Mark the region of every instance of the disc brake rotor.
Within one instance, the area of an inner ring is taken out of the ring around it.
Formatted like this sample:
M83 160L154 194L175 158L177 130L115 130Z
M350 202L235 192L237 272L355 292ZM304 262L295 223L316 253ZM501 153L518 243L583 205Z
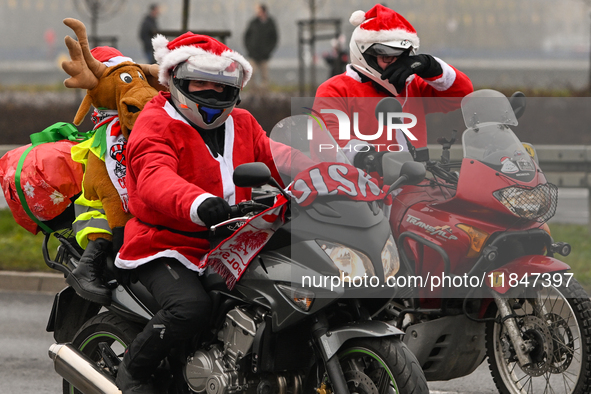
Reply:
M356 370L349 370L344 373L346 382L348 387L351 394L379 394L379 392L373 381L364 373L360 371Z
M546 323L541 318L529 315L523 317L523 325L521 329L524 340L530 341L534 344L534 348L529 354L532 360L532 364L520 367L524 372L531 376L537 377L547 372L552 366L554 342L552 334Z
M550 322L549 328L553 339L553 355L552 362L550 366L550 372L554 374L558 374L563 372L568 369L573 359L574 349L574 337L572 332L566 321L560 316L554 313L548 313L546 316L546 320Z

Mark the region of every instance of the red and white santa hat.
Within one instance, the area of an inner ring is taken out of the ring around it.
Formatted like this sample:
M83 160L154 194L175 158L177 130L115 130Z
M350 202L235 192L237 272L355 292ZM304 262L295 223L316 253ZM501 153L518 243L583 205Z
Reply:
M248 82L252 75L253 69L251 65L242 55L211 37L187 32L180 36L169 42L164 36L159 34L152 39L152 43L154 48L154 55L159 65L159 83L168 87L171 73L176 66L193 56L202 56L208 65L215 68L218 64L220 69L226 68L227 60L232 60L238 62L242 67L244 71L243 86Z
M406 19L396 12L380 4L378 4L366 12L360 10L353 12L349 20L352 25L356 27L352 35L353 40L360 43L380 43L391 46L403 48L413 47L415 51L419 48L420 41L415 29Z
M131 58L125 56L118 50L112 47L106 46L101 46L91 49L90 51L94 58L104 64L108 67L112 67L126 61L134 62Z

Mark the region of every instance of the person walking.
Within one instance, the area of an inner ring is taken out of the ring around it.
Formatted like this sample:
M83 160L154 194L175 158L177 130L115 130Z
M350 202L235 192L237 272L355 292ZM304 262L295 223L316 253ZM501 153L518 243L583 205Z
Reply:
M244 43L254 68L253 77L260 78L260 90L265 91L268 87L269 78L268 71L268 62L278 43L278 33L274 19L268 13L267 5L259 4L257 7L256 16L249 23L246 31L244 35ZM255 89L259 87L253 78L252 84Z
M158 29L157 22L157 18L160 13L160 8L158 4L152 4L149 8L149 12L144 18L141 24L139 32L139 37L142 44L144 53L148 63L152 64L156 62L154 56L153 52L152 39L157 33Z

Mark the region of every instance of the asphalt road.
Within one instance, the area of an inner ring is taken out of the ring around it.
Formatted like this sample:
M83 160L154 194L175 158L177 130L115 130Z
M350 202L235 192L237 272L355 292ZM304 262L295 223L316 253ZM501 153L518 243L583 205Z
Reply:
M54 371L52 362L48 356L48 348L54 341L52 335L44 331L54 298L51 294L35 293L14 293L0 292L0 393L13 394L56 394L62 392L62 381Z
M46 293L18 293L0 292L0 393L13 394L54 394L61 393L62 380L54 371L52 362L48 356L48 348L54 341L52 335L45 331L47 321L52 305L53 295ZM482 364L471 376L446 382L433 382L429 384L433 393L460 393L471 394L496 392L486 364Z

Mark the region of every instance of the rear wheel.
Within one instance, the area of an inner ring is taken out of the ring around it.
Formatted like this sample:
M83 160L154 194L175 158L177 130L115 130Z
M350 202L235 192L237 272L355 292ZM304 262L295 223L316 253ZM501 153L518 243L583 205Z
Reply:
M489 366L499 392L503 394L530 393L580 394L591 392L591 302L588 295L576 280L572 279L569 286L539 288L534 297L530 295L520 299L511 300L518 325L526 345L531 347L529 354L532 361L531 365L519 366L515 351L504 326L496 323L487 323L486 341Z
M140 329L110 312L105 312L94 317L85 323L76 334L72 342L73 346L93 361L100 367L106 370L107 373L113 375L112 371L109 372L99 348L99 343L107 343L111 349L121 360L126 349L140 331ZM65 380L63 382L63 394L82 394L75 387Z
M420 394L429 392L424 374L416 358L400 339L390 337L388 338L367 338L354 340L346 343L338 354L346 381L351 394Z

